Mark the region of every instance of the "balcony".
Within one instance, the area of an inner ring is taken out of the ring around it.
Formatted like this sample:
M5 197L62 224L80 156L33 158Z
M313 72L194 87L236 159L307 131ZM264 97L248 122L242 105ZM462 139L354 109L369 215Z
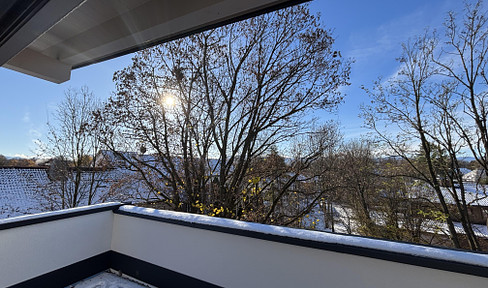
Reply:
M103 204L0 220L0 287L64 287L110 268L121 273L158 287L315 287L325 285L329 287L485 287L488 276L488 254L476 253L345 235L272 226L184 213L149 209L115 203Z

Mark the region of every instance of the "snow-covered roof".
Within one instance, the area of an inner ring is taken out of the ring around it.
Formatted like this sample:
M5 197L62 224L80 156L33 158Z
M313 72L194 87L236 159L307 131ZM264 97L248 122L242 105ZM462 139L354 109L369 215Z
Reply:
M469 173L473 171L467 168L460 168L460 172L464 175L468 174Z
M488 186L484 185L480 185L472 182L464 182L463 184L465 191L465 196L467 205L472 206L484 206L488 207ZM418 182L420 184L411 188L411 197L414 198L428 199L434 202L438 202L439 200L432 188L426 184L421 184ZM451 193L452 189L445 187L441 187L441 190L447 203L450 204L455 204L453 196ZM461 190L458 186L455 190L460 200L461 198Z
M472 183L464 183L465 193L465 198L468 205L473 206L483 206L488 207L488 187L486 187ZM446 202L451 204L455 204L455 202L452 194L450 193L448 188L443 187L442 189ZM457 187L456 192L460 200L461 198L461 190ZM486 191L483 189L487 189Z
M56 193L48 195L59 188L60 183L50 180L49 175L48 168L20 168L4 167L0 169L0 219L29 214L43 212L55 209L60 209L59 205L53 205L57 200L51 200L57 197ZM84 191L89 189L91 178L94 177L96 185L96 191L91 203L100 203L114 201L135 201L146 196L147 190L141 181L136 181L135 177L130 177L134 172L120 168L103 171L83 171L81 175L82 183L80 190ZM79 201L78 206L88 205L87 192ZM131 180L123 182L125 178ZM70 185L70 178L66 185Z
M0 168L0 218L5 218L27 214L42 212L43 210L40 204L41 199L40 198L37 191L39 185L44 185L49 182L47 174L47 169L43 168Z
M468 172L470 173L465 173L463 176L463 181L468 182L473 182L477 183L484 177L486 177L486 174L485 174L483 169L475 169L475 170Z

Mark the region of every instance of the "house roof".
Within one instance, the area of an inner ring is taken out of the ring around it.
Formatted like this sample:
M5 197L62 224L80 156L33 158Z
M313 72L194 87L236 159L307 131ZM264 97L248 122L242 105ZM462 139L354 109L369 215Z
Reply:
M463 180L469 182L478 182L484 177L486 177L486 174L485 174L483 169L476 169L474 170L464 174L463 176Z
M55 200L56 194L49 196L50 193L59 189L56 182L49 179L49 173L47 167L0 167L0 219L47 211L57 207L55 204L60 200ZM80 189L84 193L80 196L79 205L88 205L87 195L93 175L95 180L96 192L93 196L92 203L98 203L116 200L119 201L137 201L140 193L145 195L148 193L142 183L133 178L129 178L131 181L119 183L122 179L127 178L131 175L131 171L123 169L112 169L104 170L97 169L82 171ZM67 185L72 184L72 178L68 177ZM116 189L112 189L114 184L122 187Z
M38 185L42 185L49 182L45 168L17 168L9 167L7 168L0 168L0 219L27 214L42 212L40 200L37 194Z
M0 2L0 66L8 68L57 83L69 80L71 70L94 63L106 60L137 51L158 44L263 13L307 1L305 0L205 0L109 0L104 1L94 0L9 0Z

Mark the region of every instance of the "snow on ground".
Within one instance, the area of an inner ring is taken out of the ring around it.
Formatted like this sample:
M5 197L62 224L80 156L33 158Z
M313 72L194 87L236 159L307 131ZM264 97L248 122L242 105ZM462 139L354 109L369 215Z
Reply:
M121 277L109 272L102 272L91 277L76 283L67 287L68 288L141 288L154 287L149 285L133 281L133 279L129 279L125 277Z
M358 225L354 219L352 219L353 211L349 208L341 207L340 205L336 205L333 209L334 209L334 215L335 219L334 228L334 232L346 234L354 234L359 235L356 233L354 233L358 227ZM449 231L447 223L439 221L432 220L423 222L423 231L436 234L449 235ZM472 224L472 227L476 235L483 238L488 238L488 226L480 224ZM462 234L466 234L460 222L453 222L457 233ZM372 213L378 224L385 224L378 220L383 218L376 215ZM323 214L318 214L314 217L323 217ZM328 231L327 229L317 229L322 230Z
M337 234L276 226L227 219L187 213L178 212L131 206L126 205L119 208L121 211L187 222L203 224L236 229L252 231L262 233L327 243L346 245L399 253L407 254L415 256L420 256L449 261L452 261L488 267L488 254L484 254L418 245L354 236Z

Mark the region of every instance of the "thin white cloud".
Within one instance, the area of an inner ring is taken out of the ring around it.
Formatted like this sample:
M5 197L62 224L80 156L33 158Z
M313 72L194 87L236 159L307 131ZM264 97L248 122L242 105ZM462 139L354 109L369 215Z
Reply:
M464 70L463 69L462 62L460 57L455 50L447 44L442 34L436 36L439 37L437 45L435 50L433 54L436 59L440 62L452 67L454 72L462 75ZM405 63L399 63L393 72L388 76L383 78L382 83L383 85L391 81L393 81L399 76L401 71L405 69ZM432 77L435 79L441 79L442 76L437 75ZM433 67L441 69L441 67L437 66L432 62ZM448 73L445 70L444 73Z
M20 158L27 159L32 158L32 156L28 156L24 154L16 154L12 156L14 157L12 158Z
M31 122L30 121L30 112L25 112L22 118L22 122L27 123Z
M426 25L423 19L425 18L423 9L384 24L380 26L368 37L356 34L351 36L351 40L356 48L350 52L351 56L359 62L383 58L386 55L393 53L399 50L400 44L410 37L419 34L423 30Z
M426 28L433 29L437 29L441 27L445 19L446 13L450 10L457 10L459 3L452 3L452 1L446 0L441 9L427 2L410 13L403 16L382 24L373 31L368 32L363 30L357 32L351 35L349 40L354 48L346 55L355 58L358 64L362 63L368 67L372 61L377 61L380 59L398 57L401 50L401 43L406 42L408 39L424 33Z
M35 138L38 139L41 137L42 137L42 133L39 130L35 129L31 129L30 128L29 133L30 136Z

